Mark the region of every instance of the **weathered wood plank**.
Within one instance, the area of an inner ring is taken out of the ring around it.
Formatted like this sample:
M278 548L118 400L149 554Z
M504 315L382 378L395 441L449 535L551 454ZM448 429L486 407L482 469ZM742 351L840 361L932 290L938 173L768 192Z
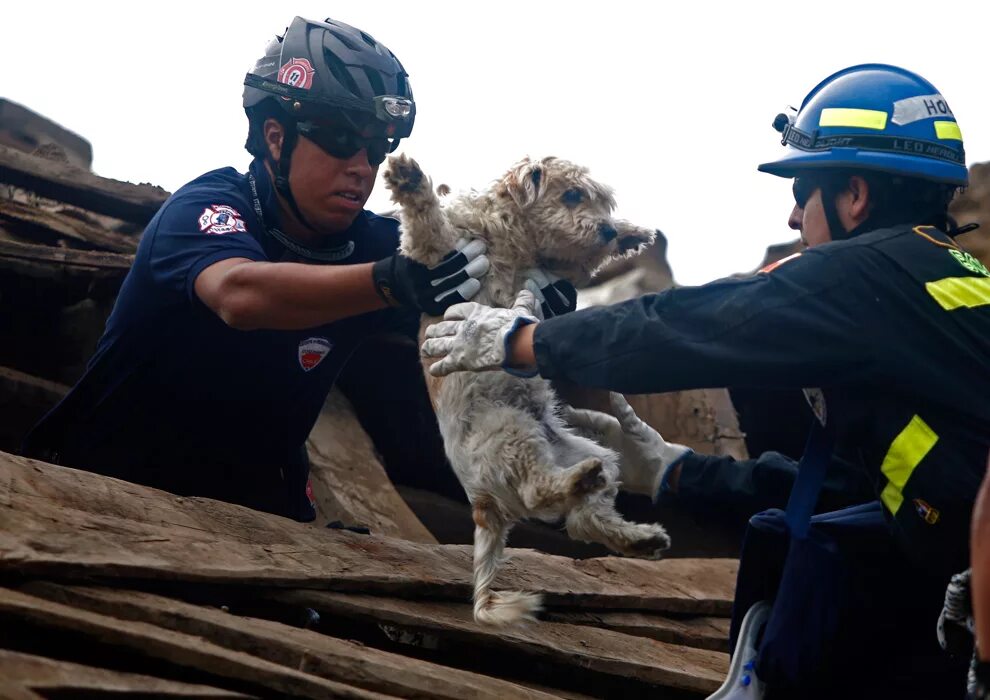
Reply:
M41 245L28 244L11 241L0 240L0 260L14 262L19 261L49 268L66 267L87 268L95 270L105 270L121 277L129 270L133 262L133 255L106 252L84 251Z
M147 184L137 185L98 176L88 171L68 164L45 159L0 146L0 182L22 187L43 196L122 219L144 224L151 219L169 195L162 188Z
M81 634L95 644L103 644L180 668L196 669L253 693L291 695L312 698L334 697L364 699L389 697L297 671L242 652L232 651L198 637L159 628L146 623L129 621L81 610L9 589L0 589L0 618L12 619L54 632Z
M141 592L68 586L46 583L31 583L22 590L57 602L122 619L142 622L206 639L227 649L246 652L284 666L364 689L409 698L445 698L453 700L469 697L478 699L523 698L534 700L548 700L553 695L528 689L513 683L392 653L267 620L240 617L223 611Z
M177 698L247 698L252 696L203 685L161 679L150 676L98 668L12 651L0 649L0 692L5 698L9 686L19 686L30 690L78 694L85 692L97 695L128 694L141 694L146 697Z
M16 232L19 237L23 233L33 242L51 245L51 238L61 237L69 239L89 249L103 250L121 253L134 253L137 247L137 238L108 230L80 218L7 199L0 198L0 218L16 225Z
M0 453L0 476L9 475L8 505L0 508L0 571L46 577L121 577L315 588L468 600L471 592L471 547L422 544L343 531L318 530L282 518L207 499L183 498L113 479ZM736 567L735 560L635 560L612 557L577 561L525 550L510 550L511 556L495 584L497 588L543 591L549 606L615 608L726 615L730 610Z
M396 625L412 631L434 635L442 639L521 652L548 663L565 667L573 666L622 678L632 678L647 683L699 692L711 692L719 687L728 670L728 654L669 644L651 639L627 635L610 630L548 622L542 622L502 629L474 623L470 605L403 600L315 591L280 591L275 597L286 603L309 606L327 614Z
M657 614L626 611L609 611L567 612L549 611L545 616L547 620L568 624L598 627L628 634L652 638L660 641L716 651L729 652L728 640L730 619L718 617L690 617L681 619L662 616Z
M0 445L10 445L16 448L28 430L67 393L68 387L62 384L37 377L5 367L0 366L0 405L5 407L3 419L0 423Z
M437 540L419 520L395 489L378 458L373 443L359 422L350 404L338 389L333 389L310 434L307 444L311 468L310 477L317 504L317 526L322 527L332 520L340 520L349 525L364 525L373 533L428 544L437 544Z

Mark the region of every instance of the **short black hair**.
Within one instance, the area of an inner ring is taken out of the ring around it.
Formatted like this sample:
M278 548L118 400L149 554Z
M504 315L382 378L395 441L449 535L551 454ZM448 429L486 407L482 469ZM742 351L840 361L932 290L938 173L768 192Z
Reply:
M876 171L843 169L830 172L826 176L830 182L832 191L837 194L847 189L850 176L858 175L867 182L872 207L866 223L870 229L875 229L907 224L912 225L922 224L935 226L943 230L954 228L954 223L948 215L948 208L960 186Z

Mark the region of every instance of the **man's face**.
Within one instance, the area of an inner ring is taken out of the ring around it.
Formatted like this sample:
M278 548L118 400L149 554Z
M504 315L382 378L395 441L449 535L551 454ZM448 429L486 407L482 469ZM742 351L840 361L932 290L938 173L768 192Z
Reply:
M351 225L366 203L375 184L378 167L370 165L366 149L361 149L348 158L344 159L331 156L310 139L300 134L292 155L289 183L296 203L310 224L317 229L328 234L342 232Z

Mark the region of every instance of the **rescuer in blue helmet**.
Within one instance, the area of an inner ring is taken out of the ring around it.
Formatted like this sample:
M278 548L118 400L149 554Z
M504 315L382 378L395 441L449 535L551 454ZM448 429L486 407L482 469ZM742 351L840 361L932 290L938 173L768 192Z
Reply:
M929 82L901 68L872 63L841 70L815 86L794 116L780 115L773 121L785 145L783 156L759 169L794 181L790 223L809 248L748 278L719 280L699 287L680 287L607 307L594 307L540 322L526 309L536 301L522 292L513 309L492 309L474 302L452 306L441 323L428 327L422 351L435 375L502 368L614 392L645 393L721 386L805 390L812 427L800 465L775 452L744 461L698 454L668 442L637 417L618 393L612 393L612 413L567 411L573 426L589 431L620 454L623 489L715 510L765 510L750 518L740 560L732 625L733 665L727 684L714 697L837 698L950 698L964 695L966 660L951 659L937 644L936 627L949 578L968 567L970 518L990 447L990 270L954 239L961 229L948 216L948 204L967 178L961 130L946 99ZM841 462L861 477L840 479L847 506L822 513L838 501L834 467Z

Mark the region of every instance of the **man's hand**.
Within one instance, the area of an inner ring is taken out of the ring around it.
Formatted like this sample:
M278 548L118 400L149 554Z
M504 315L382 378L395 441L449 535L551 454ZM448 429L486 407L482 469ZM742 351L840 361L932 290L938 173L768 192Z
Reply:
M540 268L530 268L523 273L526 279L525 288L531 291L539 302L542 310L543 318L546 319L575 310L577 302L577 290L569 281Z
M430 375L444 376L453 372L466 370L481 371L501 368L517 376L531 377L536 375L535 368L514 368L507 365L506 360L510 355L508 346L513 332L525 325L538 322L537 300L529 290L522 290L511 309L494 308L476 303L464 303L450 307L444 316L444 320L426 328L426 339L422 347L422 356L429 358L442 358L429 367Z
M664 441L660 434L640 419L622 395L611 391L610 396L611 415L597 411L564 407L563 418L572 426L583 432L588 432L602 444L619 453L621 488L628 492L644 494L656 499L664 475L668 468L676 464L693 450L685 446Z
M391 306L410 306L430 315L439 316L450 306L465 302L477 294L481 286L479 279L489 271L490 264L486 254L486 244L478 239L471 240L463 239L457 243L457 249L452 251L437 265L428 267L398 253L375 263L372 269L372 276L379 295Z

